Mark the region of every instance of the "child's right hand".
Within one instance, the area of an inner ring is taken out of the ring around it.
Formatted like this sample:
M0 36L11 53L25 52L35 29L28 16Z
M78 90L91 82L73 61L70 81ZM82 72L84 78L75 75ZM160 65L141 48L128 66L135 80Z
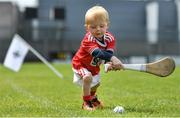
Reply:
M117 57L113 56L112 55L111 59L113 70L119 70L123 69L124 71L124 67L122 63Z

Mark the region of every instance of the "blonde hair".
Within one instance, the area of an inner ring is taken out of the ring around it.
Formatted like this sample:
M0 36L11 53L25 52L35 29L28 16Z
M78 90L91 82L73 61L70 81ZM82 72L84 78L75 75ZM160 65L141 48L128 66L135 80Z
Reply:
M101 6L97 6L97 5L93 7L88 10L85 15L85 26L89 25L92 21L103 21L107 22L108 25L110 21L109 20L109 15L106 9Z

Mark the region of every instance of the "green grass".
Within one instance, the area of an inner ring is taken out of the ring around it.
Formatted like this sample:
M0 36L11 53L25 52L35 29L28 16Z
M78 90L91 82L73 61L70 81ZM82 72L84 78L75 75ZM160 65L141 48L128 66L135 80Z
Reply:
M25 63L19 73L15 73L5 68L1 64L0 69L0 117L42 117L49 116L54 117L58 116L73 117L83 117L87 116L89 117L96 116L109 117L120 116L129 117L133 116L138 117L173 117L180 116L180 69L178 66L175 71L171 76L164 78L156 77L156 76L140 72L128 71L112 72L105 74L102 70L101 74L102 80L101 85L98 90L98 95L100 99L104 102L105 106L104 110L98 110L91 112L85 111L81 109L82 100L81 99L81 88L73 84L72 81L73 74L71 69L71 65L65 64L60 64L54 65L64 76L63 80L57 77L48 67L43 64L39 63ZM118 105L125 107L125 111L123 114L113 113L113 108Z

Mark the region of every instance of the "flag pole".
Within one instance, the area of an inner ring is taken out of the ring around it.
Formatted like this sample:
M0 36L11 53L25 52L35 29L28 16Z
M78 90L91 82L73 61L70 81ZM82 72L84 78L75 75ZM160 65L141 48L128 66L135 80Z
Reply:
M40 56L42 55L38 52L30 45L24 40L19 36L22 41L28 46L30 51L36 55L42 62L46 65L59 77L63 79L63 75L56 70L43 56Z
M47 60L43 57L33 48L29 45L29 47L30 51L34 53L38 58L50 68L57 76L63 79L63 75L56 70Z

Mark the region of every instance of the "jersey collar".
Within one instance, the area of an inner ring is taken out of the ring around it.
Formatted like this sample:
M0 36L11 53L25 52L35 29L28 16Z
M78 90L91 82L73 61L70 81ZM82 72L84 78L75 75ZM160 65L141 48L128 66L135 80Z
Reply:
M105 41L105 35L103 35L103 42L99 40L100 39L93 37L97 40L96 41L100 46L105 47L107 46L107 43Z

